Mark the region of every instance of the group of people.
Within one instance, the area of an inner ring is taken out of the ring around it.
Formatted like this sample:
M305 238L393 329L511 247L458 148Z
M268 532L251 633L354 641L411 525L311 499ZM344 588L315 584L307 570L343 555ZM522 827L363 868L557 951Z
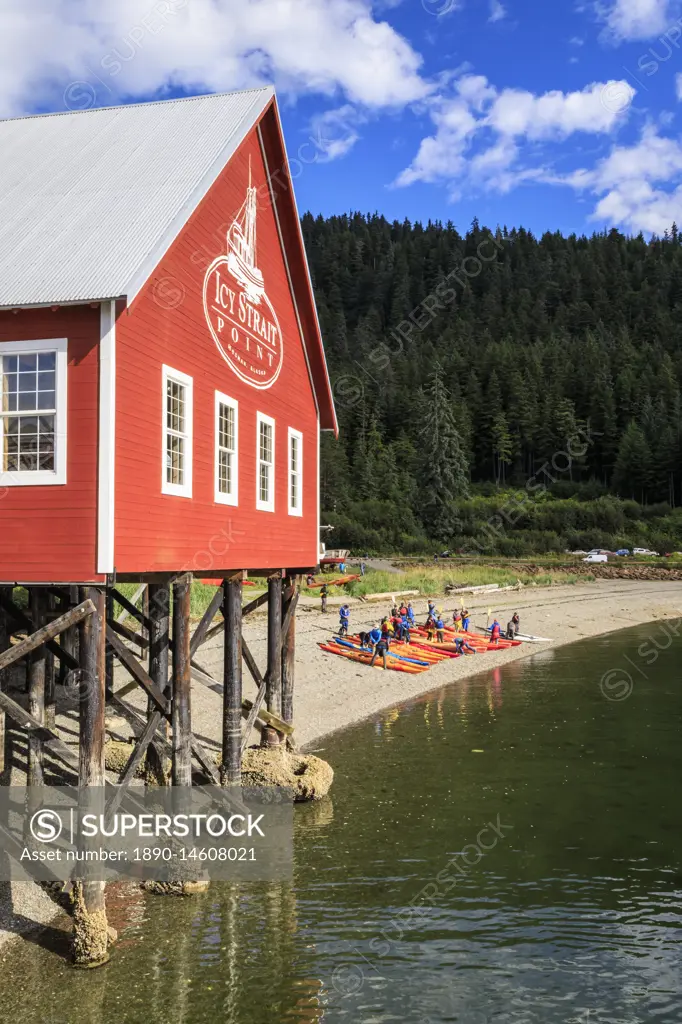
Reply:
M411 602L402 602L399 606L394 604L389 615L385 616L368 631L360 631L360 649L372 652L371 667L380 656L385 669L388 652L393 641L411 642L411 631L416 625L415 614ZM452 612L452 620L455 636L452 641L458 654L475 654L476 650L466 639L470 623L469 610L463 607ZM425 625L428 641L444 643L446 626L442 609L436 608L434 600L429 600ZM339 611L339 636L349 636L351 610L349 604L344 602ZM507 625L506 638L512 638L520 632L520 616L516 611ZM495 618L490 629L490 643L497 643L503 634L499 621ZM322 589L322 610L326 612L326 584Z
M514 639L518 634L520 630L520 617L516 611L507 624L505 636L508 639ZM501 626L496 618L490 628L490 643L498 643L502 635Z
M411 602L403 602L400 606L394 605L389 615L385 616L368 631L360 631L359 636L361 650L372 651L371 666L381 656L385 668L387 654L393 641L411 642L411 631L416 625L415 614ZM446 626L441 609L436 609L434 601L429 601L425 626L428 640L444 643ZM453 611L452 622L456 633L465 633L469 630L470 617L467 609L461 608ZM349 632L351 611L349 604L345 603L340 607L339 636L347 636ZM475 648L469 644L464 636L455 636L454 641L456 652L462 654L476 653Z

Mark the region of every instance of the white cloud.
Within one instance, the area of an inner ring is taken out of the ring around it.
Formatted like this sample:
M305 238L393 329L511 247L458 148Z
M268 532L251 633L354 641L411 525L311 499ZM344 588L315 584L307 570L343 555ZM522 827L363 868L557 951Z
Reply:
M500 92L481 75L465 75L453 84L453 94L433 98L429 103L429 110L436 132L423 140L413 161L397 178L397 186L406 186L418 181L445 184L456 194L463 188L508 191L516 181L542 177L547 174L541 168L523 167L521 144L564 139L575 133L605 134L611 132L625 116L634 92L626 82L592 83L580 92L566 93L555 91L538 96L522 90L505 89ZM473 154L475 140L481 140L483 148Z
M676 96L678 101L682 101L682 73L677 73L675 76L675 80Z
M606 24L613 37L619 41L648 39L663 33L673 20L672 8L676 0L613 0L605 9Z
M501 2L501 0L490 0L490 15L488 21L493 23L502 20L506 17L506 9Z
M496 97L497 91L488 81L486 77L482 75L465 74L455 82L455 87L460 96L473 108L478 112L482 111L485 105Z
M554 184L567 184L579 191L588 191L598 199L591 219L621 226L631 231L662 234L675 221L682 222L682 141L660 136L651 124L643 132L639 142L632 146L617 146L591 170L582 169L564 177L544 178Z
M593 83L579 92L566 93L553 91L537 96L527 91L506 89L497 97L489 114L489 123L499 132L512 135L522 135L534 140L556 137L565 137L579 131L597 133L610 131L630 104L636 91L624 81L610 81L606 83Z
M312 118L310 139L316 150L315 162L322 163L330 162L346 155L360 139L358 127L368 119L356 108L347 103L340 108L329 110Z
M282 92L339 95L370 108L398 107L428 95L429 87L420 75L421 57L393 27L373 16L369 0L209 0L80 0L36 0L22 7L13 0L0 0L0 113L6 116L30 111L42 103L59 109L64 86L75 80L89 83L98 106L178 87L196 91L221 91L273 81Z

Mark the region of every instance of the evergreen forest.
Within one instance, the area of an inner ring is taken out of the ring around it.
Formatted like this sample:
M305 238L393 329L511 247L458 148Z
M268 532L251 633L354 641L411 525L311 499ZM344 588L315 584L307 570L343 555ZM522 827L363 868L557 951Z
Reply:
M302 223L340 425L339 439L323 434L321 479L322 521L335 527L327 543L357 550L418 553L440 548L517 556L593 547L650 546L665 553L682 547L682 241L675 226L662 238L629 237L615 230L586 237L549 232L538 239L525 229L483 228L476 220L463 236L452 223L391 223L381 216L356 214L326 218L303 215Z

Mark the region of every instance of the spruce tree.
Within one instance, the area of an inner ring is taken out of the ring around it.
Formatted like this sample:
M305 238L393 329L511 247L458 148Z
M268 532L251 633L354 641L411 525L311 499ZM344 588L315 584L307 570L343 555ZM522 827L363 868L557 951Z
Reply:
M430 537L446 540L451 537L459 523L457 502L467 497L469 490L469 471L466 457L457 427L451 395L443 383L443 369L440 363L436 362L423 390L422 421L419 432L420 440L421 474L420 503L421 518Z

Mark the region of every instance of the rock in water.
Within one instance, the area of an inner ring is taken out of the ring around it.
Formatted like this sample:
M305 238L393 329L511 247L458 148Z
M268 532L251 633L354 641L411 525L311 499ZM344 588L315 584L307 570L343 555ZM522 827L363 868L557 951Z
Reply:
M312 754L295 754L283 749L252 747L246 750L242 762L242 782L245 787L276 786L293 789L295 802L320 800L327 795L333 781L333 770L328 763Z

